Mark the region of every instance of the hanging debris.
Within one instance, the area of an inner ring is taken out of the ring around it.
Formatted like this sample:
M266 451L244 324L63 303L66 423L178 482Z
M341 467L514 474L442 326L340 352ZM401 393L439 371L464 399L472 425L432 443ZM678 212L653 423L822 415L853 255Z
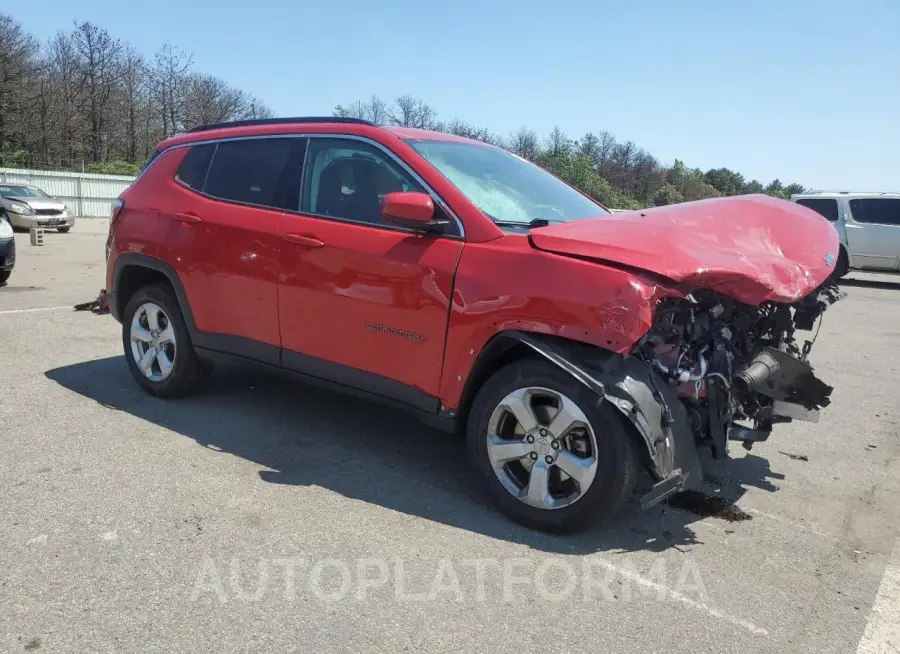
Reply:
M88 311L88 310L97 315L104 315L109 313L109 308L107 294L104 288L102 289L98 297L94 300L89 302L78 304L74 306L75 311Z

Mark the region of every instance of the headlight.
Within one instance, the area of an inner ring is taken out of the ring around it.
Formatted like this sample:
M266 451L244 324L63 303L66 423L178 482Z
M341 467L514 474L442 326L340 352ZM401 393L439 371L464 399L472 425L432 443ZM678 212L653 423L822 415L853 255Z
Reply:
M0 239L12 238L14 235L13 230L9 222L4 219L0 218Z
M15 213L22 215L32 215L33 211L27 204L15 202L10 202L10 209Z

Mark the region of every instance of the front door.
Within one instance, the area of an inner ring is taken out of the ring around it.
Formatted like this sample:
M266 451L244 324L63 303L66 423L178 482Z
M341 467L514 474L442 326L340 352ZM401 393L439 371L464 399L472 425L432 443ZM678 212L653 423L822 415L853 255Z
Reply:
M279 309L284 367L354 387L427 410L436 408L454 275L464 241L458 234L424 236L384 222L380 214L380 202L386 192L404 190L427 191L411 173L381 147L359 139L335 137L313 138L309 141L298 212L287 212L282 223L283 246L280 261Z
M873 197L849 199L850 219L846 223L848 246L852 255L855 268L888 271L896 271L900 262L900 198Z

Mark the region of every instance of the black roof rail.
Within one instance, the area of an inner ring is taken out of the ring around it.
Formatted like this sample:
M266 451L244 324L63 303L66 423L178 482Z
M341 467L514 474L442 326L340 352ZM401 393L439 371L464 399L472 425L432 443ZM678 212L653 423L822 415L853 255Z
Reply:
M293 117L258 119L240 120L208 124L189 129L187 133L192 133L223 128L256 126L261 125L271 125L297 123L337 123L366 125L374 127L378 126L374 123L362 119L349 117L323 116L315 116L311 117Z

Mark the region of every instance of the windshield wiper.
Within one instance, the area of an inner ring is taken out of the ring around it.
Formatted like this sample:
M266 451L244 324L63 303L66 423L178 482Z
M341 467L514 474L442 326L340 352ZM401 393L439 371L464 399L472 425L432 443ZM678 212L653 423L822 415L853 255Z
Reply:
M499 226L506 226L530 228L543 227L548 226L554 222L544 218L535 218L528 222L520 221L507 221L493 220Z

